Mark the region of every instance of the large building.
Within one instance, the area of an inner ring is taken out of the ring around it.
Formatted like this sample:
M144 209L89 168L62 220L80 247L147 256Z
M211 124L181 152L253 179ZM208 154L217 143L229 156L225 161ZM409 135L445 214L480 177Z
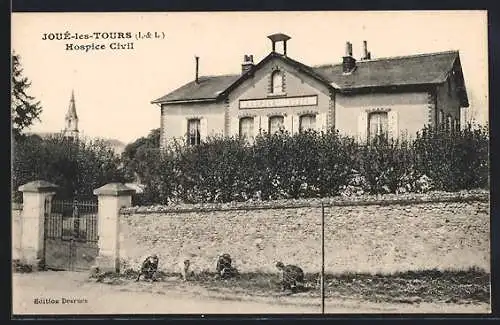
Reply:
M458 51L452 51L396 57L372 59L365 41L363 55L358 60L353 57L352 44L347 41L345 54L338 63L312 67L294 60L288 56L286 44L290 37L283 34L268 35L272 45L272 52L255 65L252 55L245 55L240 75L198 76L198 58L196 58L196 74L193 81L151 102L161 107L161 143L164 147L171 139L180 139L190 145L195 145L209 135L240 136L250 140L260 132L274 132L282 128L292 133L307 129L322 131L335 128L342 134L354 136L361 142L376 134L384 133L391 137L412 136L426 125L436 126L444 123L451 127L459 127L461 107L468 107L468 100ZM279 52L276 45L281 45Z

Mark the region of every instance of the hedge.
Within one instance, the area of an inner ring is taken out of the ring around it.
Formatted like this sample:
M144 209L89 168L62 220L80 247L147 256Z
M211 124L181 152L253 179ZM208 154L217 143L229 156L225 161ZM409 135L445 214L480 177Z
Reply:
M136 172L145 186L145 194L133 197L136 204L155 204L220 202L322 197L342 195L398 193L405 192L423 192L431 190L454 191L489 187L488 129L468 127L462 130L437 130L426 127L412 140L390 140L379 136L364 144L358 144L352 137L342 136L337 131L321 132L313 131L291 135L286 132L259 135L251 145L237 138L211 137L197 146L186 147L175 143L164 150L153 148L142 150Z

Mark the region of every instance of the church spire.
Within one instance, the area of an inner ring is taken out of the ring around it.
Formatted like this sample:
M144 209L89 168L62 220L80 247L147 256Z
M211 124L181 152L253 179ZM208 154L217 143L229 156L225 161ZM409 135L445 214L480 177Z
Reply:
M74 94L74 90L72 90L70 102L68 109L68 111L66 115L66 119L70 118L77 119L78 119L77 113L76 112L76 108Z
M78 127L78 117L76 111L75 99L74 94L74 90L72 90L69 106L65 118L65 124L64 135L66 136L77 137L79 132Z

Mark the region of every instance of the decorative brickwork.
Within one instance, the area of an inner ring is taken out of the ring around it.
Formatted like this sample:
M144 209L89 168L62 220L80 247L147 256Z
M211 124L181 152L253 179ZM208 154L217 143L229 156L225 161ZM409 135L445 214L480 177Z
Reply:
M335 93L334 91L330 91L329 94L329 105L327 117L327 128L328 130L333 129L335 129Z
M428 124L431 125L436 125L435 117L436 105L436 96L435 92L431 91L428 94L428 101L427 99L428 105Z
M160 148L164 148L167 146L165 134L165 127L164 123L165 115L164 117L165 112L165 108L162 106L160 110L161 114L160 123Z
M281 70L280 73L281 71L282 79L282 92L285 93L287 92L286 85L286 75L285 71Z
M230 104L229 97L226 97L224 101L224 134L225 136L229 136L230 134Z
M320 113L316 110L318 109L307 109L305 110L301 110L297 112L297 116L310 115L316 115Z
M255 117L258 115L253 112L243 111L245 112L239 112L238 115L238 119L239 119L247 117Z

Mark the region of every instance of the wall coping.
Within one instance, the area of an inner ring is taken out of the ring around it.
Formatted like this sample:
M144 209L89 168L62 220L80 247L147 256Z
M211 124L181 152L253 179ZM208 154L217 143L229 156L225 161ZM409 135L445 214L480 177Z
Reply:
M18 190L22 192L32 192L39 193L54 192L58 187L58 185L42 180L37 180L25 184L20 186Z
M326 207L345 206L357 206L378 205L382 206L393 205L401 205L449 202L489 202L490 198L490 191L478 190L476 191L446 192L431 192L423 194L406 194L366 195L351 197L342 197L342 196L317 199L290 199L270 201L261 201L218 203L192 204L165 205L149 206L137 206L120 209L120 213L124 215L139 214L162 213L182 213L201 212L224 211L253 210L286 209L311 207L316 208Z
M122 196L131 195L135 193L135 190L121 183L109 183L93 191L93 194L96 195L101 196L99 195L108 196Z

